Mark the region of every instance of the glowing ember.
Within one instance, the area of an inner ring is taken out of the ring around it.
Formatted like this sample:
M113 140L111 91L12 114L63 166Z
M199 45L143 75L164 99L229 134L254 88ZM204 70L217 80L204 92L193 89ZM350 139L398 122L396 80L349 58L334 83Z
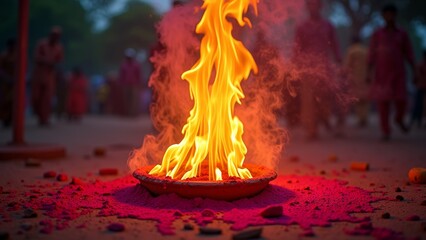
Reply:
M241 81L247 79L251 71L257 73L257 66L251 54L240 41L233 38L232 33L233 26L229 19L233 18L241 26L247 25L251 27L251 23L249 19L243 16L251 4L257 14L257 0L231 0L225 1L205 0L202 7L205 11L201 21L197 24L196 33L204 34L200 49L200 58L190 71L183 73L182 78L189 82L191 99L195 102L186 124L182 130L184 137L182 141L178 144L171 145L167 150L160 165L155 166L149 173L156 176L165 176L175 179L188 179L200 176L202 166L207 162L209 180L222 180L222 175L226 174L231 177L238 177L242 179L252 178L250 171L242 166L247 150L242 138L243 130L243 124L234 114L235 103L241 104L240 100L245 96L240 85Z

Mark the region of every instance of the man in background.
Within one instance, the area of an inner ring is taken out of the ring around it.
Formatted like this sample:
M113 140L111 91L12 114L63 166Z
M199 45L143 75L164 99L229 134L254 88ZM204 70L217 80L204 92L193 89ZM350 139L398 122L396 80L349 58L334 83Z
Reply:
M404 132L408 132L408 129L404 122L404 117L406 108L407 98L405 71L405 60L409 63L414 72L415 67L414 56L408 34L402 29L398 27L396 22L397 12L397 8L391 4L383 7L382 12L382 16L385 22L385 26L380 28L374 32L371 38L369 49L368 66L368 76L367 81L372 82L370 94L371 98L376 101L379 114L380 123L382 134L382 140L387 141L390 139L391 131L389 120L391 105L394 105L396 110L395 121L399 128Z
M63 48L60 42L61 34L61 28L57 27L53 27L48 37L39 41L35 50L35 62L32 83L32 99L34 112L38 118L38 122L40 126L44 126L49 125L49 120L52 106L51 106L55 88L55 84L57 73L57 66L63 59Z

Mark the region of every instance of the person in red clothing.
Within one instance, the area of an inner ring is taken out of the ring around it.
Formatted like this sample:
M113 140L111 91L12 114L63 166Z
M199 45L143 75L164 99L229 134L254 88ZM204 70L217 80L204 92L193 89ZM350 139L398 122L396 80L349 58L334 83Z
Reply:
M405 72L405 60L409 63L414 71L415 67L414 56L408 34L396 25L397 8L391 4L385 6L382 10L382 16L385 22L385 26L380 28L374 32L371 38L368 57L368 70L367 81L372 83L370 91L370 95L372 100L376 101L378 109L382 135L382 140L387 141L390 139L391 131L389 119L391 104L394 104L396 108L395 122L403 132L407 132L408 128L404 123L404 118L407 99Z
M138 115L139 111L139 100L141 84L141 73L140 66L139 62L135 59L136 53L135 49L130 48L125 50L125 58L121 65L120 69L119 78L119 82L122 88L123 92L123 105L124 115L129 116L134 116Z
M87 88L88 82L85 76L80 69L77 67L73 69L73 70L70 76L69 82L67 104L67 110L68 116L70 120L80 120L82 116L83 116L87 109Z
M35 52L35 64L32 79L32 102L34 111L38 118L39 124L42 126L49 125L49 121L51 110L52 99L54 95L56 81L57 67L59 63L63 60L63 48L60 42L61 32L61 28L57 27L53 27L48 38L40 40L37 45Z

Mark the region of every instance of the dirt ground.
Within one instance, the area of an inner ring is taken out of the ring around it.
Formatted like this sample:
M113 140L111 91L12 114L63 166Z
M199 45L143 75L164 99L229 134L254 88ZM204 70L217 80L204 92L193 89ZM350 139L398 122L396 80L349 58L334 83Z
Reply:
M348 122L344 137L337 137L323 131L318 141L305 141L301 129L292 129L289 133L290 139L277 171L279 175L321 176L327 179L336 179L348 181L348 185L376 192L371 194L388 198L371 204L376 210L372 213L355 213L359 217L369 217L374 227L384 228L403 233L400 237L410 239L426 239L426 206L422 205L426 198L426 185L407 184L408 180L407 173L411 167L426 167L426 129L414 129L407 135L402 134L395 127L392 140L388 142L381 142L376 118L372 116L370 125L363 129L356 128L352 121ZM20 192L25 191L26 185L45 181L42 173L51 170L91 181L95 180L108 181L130 174L126 164L130 150L141 145L144 134L153 130L148 116L135 119L127 118L87 116L81 123L72 123L64 120L55 122L48 128L39 128L34 119L27 119L26 138L29 143L51 143L63 145L67 150L67 157L63 159L41 161L40 167L29 167L25 165L25 159L0 161L0 186ZM0 239L6 239L6 233L13 239L164 239L232 239L232 235L236 232L229 229L229 224L218 221L214 221L207 226L220 228L223 232L221 235L207 236L199 234L197 225L193 231L183 231L184 223L179 220L173 223L177 234L168 236L161 235L157 230L155 221L141 220L127 218L107 217L100 218L90 214L71 221L69 226L61 230L55 230L48 234L40 233L40 220L47 217L40 214L35 218L23 218L20 211L10 211L11 220L5 221L0 213ZM374 239L372 235L362 236L345 235L345 229L357 227L359 223L340 222L331 222L331 227L313 227L314 237L301 235L302 229L297 225L275 225L263 226L262 239L302 239L307 238L330 239ZM361 161L370 163L370 171L352 171L349 164L354 161ZM105 167L116 168L120 171L117 176L98 176L98 170ZM113 222L123 223L127 229L122 232L112 232L107 230L106 226ZM3 145L10 140L12 131L1 129L0 141ZM94 156L93 151L97 146L106 149L106 154L103 158ZM406 217L416 215L421 218L417 221L408 221ZM381 217L386 211L391 214L389 220ZM403 196L403 201L394 200L397 195ZM0 207L4 209L7 202L1 202ZM398 186L402 192L394 191ZM85 228L77 227L84 223ZM62 186L69 183L58 183Z

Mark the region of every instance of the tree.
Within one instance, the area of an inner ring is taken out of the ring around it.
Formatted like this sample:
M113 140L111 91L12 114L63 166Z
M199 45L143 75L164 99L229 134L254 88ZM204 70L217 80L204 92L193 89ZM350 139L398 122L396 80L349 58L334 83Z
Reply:
M122 13L111 18L109 27L104 31L100 33L100 39L102 42L103 47L104 59L109 67L117 66L123 56L123 51L127 48L131 47L137 49L148 49L154 45L156 40L156 33L155 24L159 21L160 17L150 5L139 1L130 1L127 5L126 10Z
M49 34L51 27L56 25L61 27L63 31L62 39L64 44L65 54L64 68L68 69L75 65L83 66L87 70L92 67L90 65L93 61L93 56L88 53L94 44L91 33L92 23L88 18L84 9L78 0L53 1L51 0L37 0L35 1L30 1L29 32L29 52L28 50L30 64L32 63L34 50L35 46L40 39L45 37ZM18 7L19 1L13 0L3 0L0 4L0 14L1 18L0 25L0 42L5 43L6 39L12 37L16 38L18 22Z

